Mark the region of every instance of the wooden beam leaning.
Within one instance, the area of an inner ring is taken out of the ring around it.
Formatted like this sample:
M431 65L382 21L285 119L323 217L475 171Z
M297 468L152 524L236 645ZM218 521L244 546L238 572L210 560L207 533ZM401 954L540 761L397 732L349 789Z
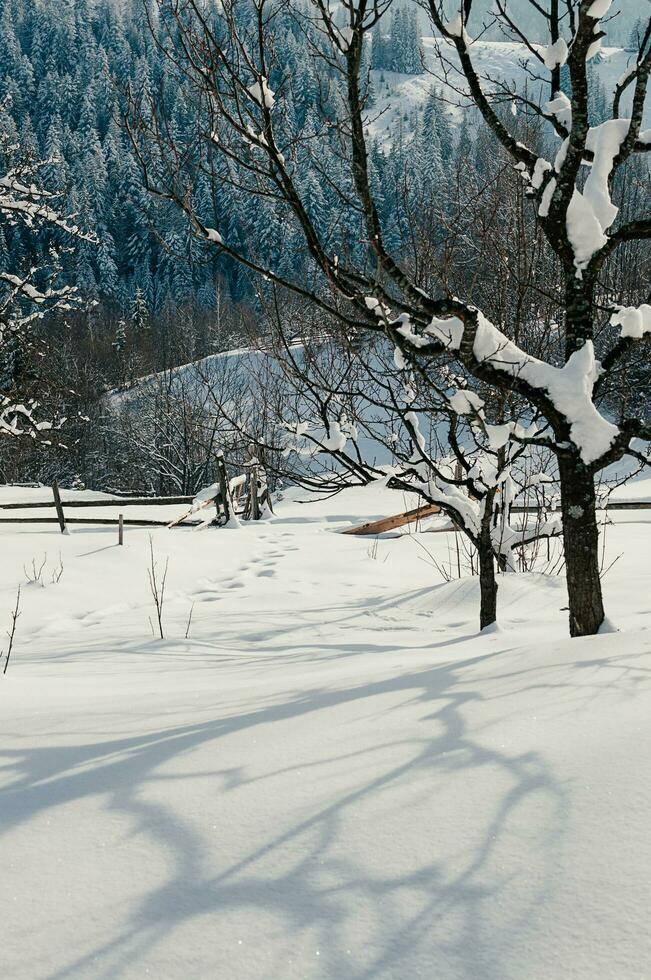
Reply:
M394 529L430 516L432 516L441 512L441 508L437 505L432 504L423 506L410 511L372 522L366 523L357 527L347 529L342 533L353 535L368 535L377 534Z

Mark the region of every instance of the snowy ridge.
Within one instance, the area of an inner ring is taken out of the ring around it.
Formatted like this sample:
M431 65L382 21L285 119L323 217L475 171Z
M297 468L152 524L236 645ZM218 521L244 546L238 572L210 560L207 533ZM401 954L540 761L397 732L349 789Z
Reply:
M372 71L373 88L375 97L372 109L368 112L370 134L387 144L401 131L409 132L411 125L409 119L412 114L421 111L432 89L439 89L445 101L449 117L458 124L463 121L465 109L462 99L439 73L436 52L439 45L444 44L446 57L454 60L456 56L449 44L435 37L423 37L422 41L427 71L420 74L403 75L387 71ZM531 55L522 44L515 42L489 41L477 40L472 43L472 56L478 73L500 81L513 84L518 92L523 92L526 84L531 89L531 80L522 64L532 60ZM618 80L629 69L634 56L621 47L601 47L599 63L594 63L600 79L607 93L612 93ZM651 110L647 101L645 126L651 125ZM464 85L460 76L454 75L454 84L464 90ZM629 92L622 101L623 114L629 104L630 96ZM546 99L547 89L540 83ZM539 46L541 53L546 50Z

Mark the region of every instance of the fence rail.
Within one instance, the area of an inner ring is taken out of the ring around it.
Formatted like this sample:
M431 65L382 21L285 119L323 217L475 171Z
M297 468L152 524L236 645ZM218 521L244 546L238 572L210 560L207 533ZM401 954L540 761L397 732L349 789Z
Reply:
M602 511L647 509L651 509L651 501L614 501L612 502L607 502L602 505L598 504L596 509ZM536 513L541 509L537 506L532 506L516 505L511 507L511 513ZM560 507L550 508L554 512L560 512Z
M119 518L70 518L65 516L65 525L70 524L101 525L117 526L121 524L125 526L169 526L169 521L147 519L123 519L121 522ZM28 517L0 518L0 524L60 524L59 517ZM193 527L197 522L185 524Z
M90 500L63 500L57 482L52 483L52 500L48 500L0 503L0 511L9 511L41 509L56 509L56 517L21 516L0 517L0 524L58 524L63 534L68 524L106 525L119 527L120 543L122 543L122 530L124 526L169 526L169 520L157 520L150 518L125 518L123 513L127 508L137 506L155 506L189 504L195 499L191 496L183 495L164 497L137 497ZM71 508L107 508L105 507L121 508L117 518L105 518L93 516L85 517L68 517L65 512ZM190 522L187 526L196 526L196 522Z
M184 504L193 502L194 496L174 496L168 497L123 498L90 500L62 500L61 505L66 508L89 508L147 506ZM0 503L0 510L53 508L57 506L55 500L47 501Z

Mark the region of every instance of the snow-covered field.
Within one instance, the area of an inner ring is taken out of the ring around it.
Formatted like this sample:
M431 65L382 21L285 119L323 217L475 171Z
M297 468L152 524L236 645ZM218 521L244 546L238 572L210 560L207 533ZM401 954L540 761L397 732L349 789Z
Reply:
M127 528L125 547L117 548L115 528L76 527L64 538L55 527L1 527L0 629L7 627L17 584L23 583L22 613L8 673L0 679L0 915L0 976L17 980L156 977L160 980L358 980L374 978L445 980L631 980L649 977L651 878L651 623L650 512L626 512L606 532L606 565L621 554L604 579L609 615L621 632L571 642L566 636L564 581L559 577L509 576L500 581L500 629L478 636L475 581L442 582L419 544L446 560L450 535L423 533L370 541L336 533L348 524L398 511L413 502L376 489L351 491L318 504L300 504L303 494L287 493L273 521L230 530L154 530L155 558L170 558L164 641L152 639L148 618L154 614L147 581L149 531ZM48 555L45 586L27 584L23 566ZM60 553L63 573L58 584L50 581Z

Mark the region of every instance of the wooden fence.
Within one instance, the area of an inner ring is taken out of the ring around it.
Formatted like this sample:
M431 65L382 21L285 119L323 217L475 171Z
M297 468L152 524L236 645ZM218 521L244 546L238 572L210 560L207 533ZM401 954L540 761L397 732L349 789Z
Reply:
M123 512L127 507L142 506L162 506L192 504L196 497L186 495L159 497L119 497L94 500L84 499L62 499L56 480L52 486L52 500L0 503L0 511L55 509L56 516L0 517L0 524L58 524L64 534L67 525L78 524L118 526L121 530L124 526L138 526L195 527L206 523L203 519L190 520L204 506L213 505L219 509L223 497L228 503L221 507L227 521L231 508L236 512L230 492L234 484L240 489L246 478L239 477L227 482L224 468L220 473L219 490L199 507L192 508L175 520L157 520L149 518L125 518ZM424 505L413 510L347 529L342 533L353 535L374 535L425 519L441 511L436 505ZM238 514L249 519L259 520L262 502L271 503L264 483L264 497L260 498L260 480L257 466L250 470L250 487L244 507ZM72 508L121 508L117 518L85 517L70 517L65 514ZM601 510L616 511L651 510L651 501L614 501L605 503ZM535 506L518 506L511 507L513 513L534 514L540 509Z
M55 509L57 516L0 516L0 524L58 524L63 534L68 524L111 525L119 526L121 544L123 535L122 530L124 526L137 526L194 527L211 523L198 513L209 506L215 506L217 523L227 523L233 515L252 520L260 520L264 504L271 510L271 502L264 469L255 458L244 465L245 473L229 480L223 455L219 454L217 464L217 480L211 489L213 493L174 520L159 520L137 517L125 518L124 512L127 508L147 506L193 505L196 496L186 495L159 497L120 497L96 499L70 499L62 500L57 481L52 484L52 500L0 503L0 511ZM70 517L65 513L72 508L119 508L120 512L117 517ZM246 497L242 501L242 491L248 480L249 488Z
M193 496L106 498L96 500L82 499L62 500L59 487L56 481L52 484L52 500L38 501L0 503L0 510L5 511L52 509L56 510L56 516L22 516L0 517L0 524L20 524L24 523L43 524L58 524L63 534L68 524L81 524L122 526L167 526L170 520L156 520L148 518L125 518L123 512L114 518L103 518L94 516L84 517L69 517L65 512L72 508L120 508L121 511L134 506L160 506L192 503Z

